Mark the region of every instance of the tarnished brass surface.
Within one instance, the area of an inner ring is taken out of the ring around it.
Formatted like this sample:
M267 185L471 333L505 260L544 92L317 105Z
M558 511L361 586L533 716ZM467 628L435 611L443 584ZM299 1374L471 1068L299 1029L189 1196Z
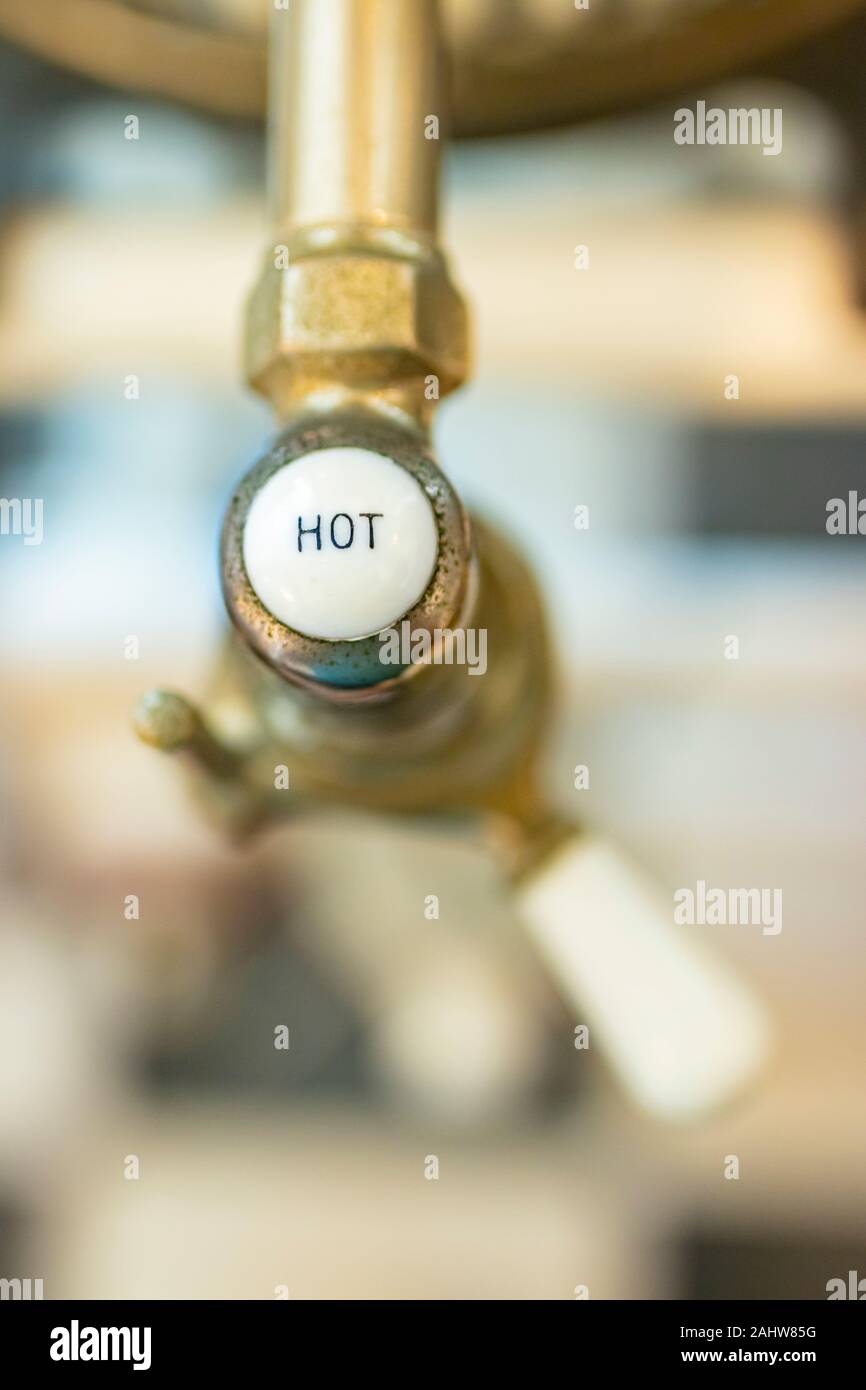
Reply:
M431 684L431 672L418 666L396 670L381 663L378 636L348 641L325 641L306 637L283 625L266 609L248 581L243 559L243 537L247 516L255 496L273 474L293 460L316 450L345 447L362 448L390 458L419 482L431 505L438 536L436 568L422 597L405 617L414 632L474 623L475 570L469 521L457 496L436 463L425 432L405 421L396 421L359 406L297 417L268 453L241 481L228 508L223 529L220 565L227 610L243 639L278 675L295 684L316 688L318 698L341 703L388 699L408 681Z
M423 680L411 681L395 701L344 708L286 684L235 637L228 643L202 711L189 718L187 742L177 738L176 695L156 692L145 698L136 714L136 728L147 741L186 756L195 769L204 807L231 831L242 834L275 818L334 804L364 807L383 813L474 814L491 818L494 828L518 847L523 839L541 836L551 819L539 801L536 784L538 750L547 730L551 706L550 660L545 619L534 578L512 547L483 524L475 523L481 582L475 620L487 632L488 670L475 678L462 666L431 667ZM275 771L288 768L289 789L275 788ZM214 765L213 744L223 749L224 762Z
M399 233L340 226L297 235L267 248L261 274L248 303L245 361L248 382L271 402L279 418L288 418L310 395L339 385L402 407L418 418L427 419L437 401L462 383L468 373L467 318L464 302L450 280L444 258L434 247ZM280 269L275 264L283 245L288 265Z

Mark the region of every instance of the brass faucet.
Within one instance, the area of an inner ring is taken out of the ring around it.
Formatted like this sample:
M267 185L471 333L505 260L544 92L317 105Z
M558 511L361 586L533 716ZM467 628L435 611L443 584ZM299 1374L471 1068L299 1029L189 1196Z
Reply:
M244 751L219 743L202 716L159 691L145 698L137 714L138 732L157 747L186 747L211 778L243 787L238 824L246 828L285 806L286 798L274 795L271 754L282 765L286 725L297 730L291 751L293 785L305 798L341 800L401 811L472 807L519 812L528 825L538 816L530 771L549 689L549 664L540 601L527 569L501 538L469 519L433 454L430 434L435 406L467 375L467 313L437 241L438 167L447 124L441 39L436 0L298 0L271 18L268 241L247 311L245 355L248 382L270 400L283 429L272 450L242 480L226 512L222 544L222 580L227 609L242 641L229 643L220 688L246 693L259 737ZM406 615L412 632L482 628L496 657L483 681L452 665L382 664L379 632L336 642L300 632L275 618L251 584L243 551L250 508L267 482L297 460L323 450L355 449L390 459L418 483L434 511L438 543L435 567L425 591Z
M226 511L221 554L223 592L234 627L203 712L175 693L152 691L136 709L135 728L147 743L188 756L209 811L236 834L246 834L274 816L334 802L398 813L469 815L515 882L530 933L562 988L591 1020L624 1082L647 1109L672 1117L690 1115L722 1099L752 1072L765 1047L762 1012L723 969L705 960L612 849L582 835L546 804L536 767L550 712L551 666L542 605L532 576L514 549L488 527L469 517L433 455L430 432L436 403L467 376L467 314L437 241L438 160L448 123L437 3L433 0L296 0L271 15L269 104L269 238L247 316L246 364L249 383L270 400L283 429L272 450L243 478ZM372 628L332 633L300 617L295 582L345 585L346 560L322 555L323 533L343 555L366 535L369 552L354 560L373 566L379 505L362 510L367 532L347 508L329 516L317 481L305 486L310 514L270 501L275 483L292 488L312 459L350 479L373 457L434 516L435 544L428 581L406 608ZM382 630L397 623L424 635L484 631L491 663L480 680L458 665L382 659ZM250 527L263 508L281 546L278 599L266 602L251 554Z

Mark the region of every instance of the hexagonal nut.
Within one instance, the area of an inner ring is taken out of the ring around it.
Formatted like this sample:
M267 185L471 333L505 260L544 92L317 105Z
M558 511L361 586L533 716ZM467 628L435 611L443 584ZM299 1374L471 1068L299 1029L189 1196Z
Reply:
M266 265L248 303L246 369L251 386L277 404L315 387L339 384L358 390L382 390L435 376L439 397L458 387L467 376L467 316L464 301L450 279L444 258L436 252L402 257L342 250L295 259L285 270Z

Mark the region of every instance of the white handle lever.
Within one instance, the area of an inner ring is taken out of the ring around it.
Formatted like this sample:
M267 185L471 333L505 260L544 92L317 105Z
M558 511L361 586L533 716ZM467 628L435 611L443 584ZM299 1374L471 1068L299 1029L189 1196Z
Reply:
M687 1119L724 1101L758 1069L768 1050L769 1028L762 1009L721 962L706 959L702 949L686 934L693 929L674 926L672 905L667 914L654 889L609 842L575 835L568 840L519 888L519 902L527 927L567 997L578 1010L577 1020L590 1026L590 1046L596 1037L628 1090L642 1107L667 1119Z

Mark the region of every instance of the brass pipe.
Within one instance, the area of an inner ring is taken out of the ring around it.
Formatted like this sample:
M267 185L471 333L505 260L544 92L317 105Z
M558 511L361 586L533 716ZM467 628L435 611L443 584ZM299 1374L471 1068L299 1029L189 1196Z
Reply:
M287 9L274 9L271 29L269 143L269 195L270 239L248 311L246 350L247 378L285 421L304 410L356 405L400 412L405 420L426 432L436 402L466 379L466 311L436 242L438 178L441 138L447 129L437 0L293 0Z
M436 0L293 0L287 10L272 9L269 69L269 210L274 236L288 235L302 228L327 225L397 229L419 237L435 238L440 140L428 136L442 116L442 57Z

